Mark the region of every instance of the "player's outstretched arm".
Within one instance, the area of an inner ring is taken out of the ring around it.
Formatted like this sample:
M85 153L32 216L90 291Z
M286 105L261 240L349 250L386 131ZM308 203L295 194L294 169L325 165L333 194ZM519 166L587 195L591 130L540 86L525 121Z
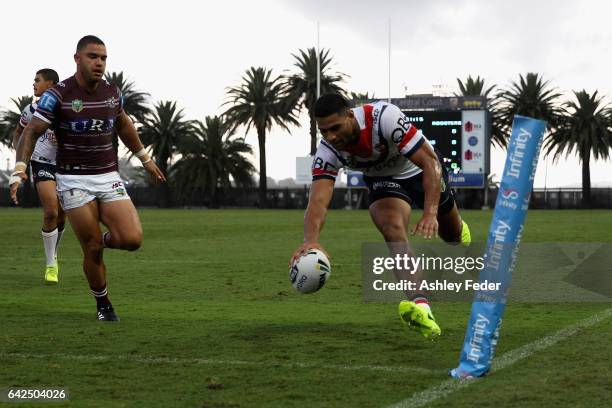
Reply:
M440 182L442 174L441 165L437 156L432 148L428 143L423 143L417 151L410 156L410 160L423 170L424 205L422 218L412 229L411 234L421 234L425 239L430 239L436 236L438 232L438 225L437 216L441 190Z
M18 191L19 185L27 179L26 169L35 144L35 140L48 129L49 124L36 117L34 117L22 131L16 147L16 161L14 171L13 171L9 180L10 194L12 201L16 204L18 204Z
M308 205L305 213L304 224L304 241L293 254L289 262L289 267L298 258L304 254L309 248L316 248L321 250L329 256L322 246L318 242L321 231L323 227L327 210L332 198L334 185L334 180L326 179L314 180L311 186Z
M143 145L139 138L138 133L132 121L126 113L122 112L117 118L117 121L115 127L118 133L119 137L127 148L137 157L140 159L145 169L152 176L154 180L163 182L167 181L165 176L154 162L145 150Z
M19 125L14 129L12 139L12 145L15 150L17 149L19 141L24 129L21 125Z

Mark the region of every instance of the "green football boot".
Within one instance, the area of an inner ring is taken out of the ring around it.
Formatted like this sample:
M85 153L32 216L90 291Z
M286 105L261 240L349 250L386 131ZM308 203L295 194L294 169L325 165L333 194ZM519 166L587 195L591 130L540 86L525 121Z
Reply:
M413 329L418 331L426 338L433 339L441 334L441 330L436 322L434 317L430 310L425 306L416 303L412 301L402 301L399 305L399 315L402 323Z
M464 247L469 247L471 243L471 235L470 230L466 222L462 220L461 239L461 245L466 246Z
M58 268L57 258L55 258L55 264L50 266L47 266L46 269L44 279L46 284L57 284L58 282L59 266Z

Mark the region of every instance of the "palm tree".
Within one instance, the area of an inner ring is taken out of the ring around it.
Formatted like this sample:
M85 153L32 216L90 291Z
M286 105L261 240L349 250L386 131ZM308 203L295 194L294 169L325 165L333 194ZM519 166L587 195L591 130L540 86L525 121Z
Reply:
M147 105L150 94L136 90L134 82L128 82L127 78L124 78L123 72L112 72L110 73L106 73L104 78L108 82L117 86L121 92L123 99L123 108L126 113L133 121L137 129L141 127L145 120L146 115L150 114L150 109ZM116 153L118 150L118 135L115 130L113 133L113 143ZM132 156L131 152L127 152L127 158Z
M145 120L140 132L141 138L145 147L150 147L150 152L152 157L161 171L166 175L171 160L174 154L178 152L178 148L182 139L192 134L194 130L192 121L184 119L183 109L177 111L176 102L170 101L160 101L154 107L154 111ZM160 185L161 195L161 206L165 207L169 205L169 190L167 184Z
M497 103L496 107L499 120L500 131L504 134L504 138L509 138L514 115L521 115L547 121L547 128L549 131L555 127L561 110L557 104L557 100L560 95L555 89L550 87L548 81L544 81L541 76L536 73L528 73L524 76L520 75L520 83L512 82L510 89L500 91L497 95Z
M263 67L251 67L242 78L242 84L228 89L227 93L228 99L225 105L231 104L224 114L232 132L240 125L245 125L247 133L252 126L257 132L259 148L260 173L259 184L259 206L265 209L267 198L266 145L266 131L270 130L273 124L277 124L289 133L288 125L298 125L297 117L288 104L286 84L279 77L271 78L272 71Z
M485 80L479 76L473 79L470 74L464 83L461 79L457 78L459 89L459 94L455 93L455 96L483 96L489 99L491 93L495 87L495 85L485 88Z
M294 65L298 68L298 72L292 75L284 77L289 89L290 105L297 107L305 107L308 112L310 121L310 135L311 139L310 154L314 155L316 151L317 131L314 115L314 107L317 97L317 54L315 48L309 48L306 50L299 49L299 54L292 54L295 60ZM345 92L338 84L346 79L346 75L341 73L328 73L332 60L329 49L323 49L319 51L320 81L320 90L321 94L328 93L336 93L345 94Z
M609 159L612 146L612 113L610 105L606 105L596 90L592 95L584 90L574 93L576 100L564 103L564 113L559 120L558 127L551 133L544 146L547 155L553 153L553 161L558 160L564 152L566 157L576 152L582 164L582 200L584 208L590 206L591 185L590 180L590 161L591 155L596 159Z
M123 107L125 111L137 125L144 123L144 119L151 111L148 106L150 94L136 90L134 82L129 81L124 77L123 72L112 72L105 74L105 80L108 82L117 86L121 92L123 97Z
M374 98L374 94L370 95L369 96L369 92L364 93L356 92L358 93L350 91L350 99L355 100L369 100Z
M220 190L226 191L232 187L232 179L234 185L240 187L250 187L254 184L253 175L257 170L246 156L252 154L252 148L240 138L236 138L229 124L221 117L217 116L211 117L206 116L204 123L196 120L194 133L183 139L180 149L181 157L171 168L171 178L181 195L188 196L198 191L208 192L212 207L218 206L218 194Z
M365 104L370 100L374 98L374 94L370 95L369 94L368 92L364 93L360 93L350 92L350 95L351 103L356 106L361 106Z
M4 110L0 110L0 144L12 149L13 148L12 143L13 133L19 124L21 113L33 100L33 96L23 96L16 98L11 98L15 109Z
M455 96L481 96L486 98L491 120L491 142L495 145L504 148L507 146L507 139L505 134L502 130L503 126L502 127L497 106L497 101L495 97L492 93L496 85L493 85L487 88L485 85L485 79L478 76L474 79L470 74L465 82L458 78L457 79L459 89L459 93L455 93Z

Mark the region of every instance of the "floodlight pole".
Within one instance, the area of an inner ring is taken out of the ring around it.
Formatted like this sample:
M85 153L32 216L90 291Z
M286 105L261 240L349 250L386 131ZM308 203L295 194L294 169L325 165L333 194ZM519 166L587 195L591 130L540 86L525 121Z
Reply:
M317 21L316 28L317 35L317 39L316 44L317 44L316 49L317 72L317 90L316 94L317 96L317 100L320 96L321 79L320 66L320 32L319 21Z
M391 103L391 19L389 16L388 21L388 103Z

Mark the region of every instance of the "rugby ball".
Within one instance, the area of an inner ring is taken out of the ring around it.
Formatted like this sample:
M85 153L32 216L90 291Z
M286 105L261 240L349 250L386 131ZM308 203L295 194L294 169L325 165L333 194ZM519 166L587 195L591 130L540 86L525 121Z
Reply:
M330 276L331 270L331 266L327 257L321 250L315 249L309 249L306 254L300 257L292 264L289 275L292 286L299 292L305 294L313 293L322 288Z

